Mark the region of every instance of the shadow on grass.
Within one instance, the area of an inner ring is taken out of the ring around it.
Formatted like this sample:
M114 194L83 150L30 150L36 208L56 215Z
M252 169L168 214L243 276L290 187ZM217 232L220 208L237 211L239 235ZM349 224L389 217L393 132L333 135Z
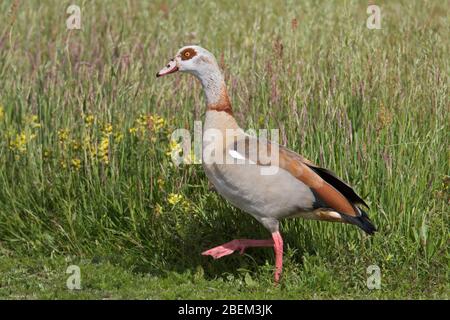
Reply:
M193 274L201 272L205 279L209 280L229 274L236 276L240 274L243 269L252 273L257 272L259 268L267 263L274 266L275 259L273 249L269 248L249 248L242 256L237 252L216 260L209 256L201 256L203 251L230 241L234 239L269 239L271 234L261 225L249 215L241 211L228 208L220 211L215 207L214 218L206 220L195 216L185 222L182 233L169 238L164 239L164 248L153 248L160 251L160 261L145 261L145 259L136 259L133 264L133 272L148 273L162 277L172 272ZM296 248L290 258L301 265L303 254L315 255L313 235L302 225L296 224L296 229L288 228L287 232L283 234L283 223L280 228L284 238L285 248ZM144 249L140 254L144 255L150 250ZM298 246L302 243L307 245Z

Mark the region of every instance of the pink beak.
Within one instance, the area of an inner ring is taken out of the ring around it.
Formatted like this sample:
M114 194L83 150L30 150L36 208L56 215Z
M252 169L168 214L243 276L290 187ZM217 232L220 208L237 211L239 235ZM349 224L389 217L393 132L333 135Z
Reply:
M159 77L173 73L178 71L178 67L175 60L173 59L171 60L170 60L166 67L165 67L159 71L156 75L156 77Z

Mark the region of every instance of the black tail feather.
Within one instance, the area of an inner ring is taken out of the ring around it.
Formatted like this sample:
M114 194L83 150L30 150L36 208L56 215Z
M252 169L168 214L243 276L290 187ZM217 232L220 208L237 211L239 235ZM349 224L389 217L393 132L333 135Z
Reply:
M332 171L322 168L310 165L307 165L323 179L346 197L350 202L363 205L367 208L369 208L366 202L346 183L337 177Z
M370 235L373 235L377 230L373 223L371 221L366 212L359 208L357 209L360 211L361 215L356 217L350 216L351 215L341 214L344 220L345 220L349 223L353 224L357 226Z

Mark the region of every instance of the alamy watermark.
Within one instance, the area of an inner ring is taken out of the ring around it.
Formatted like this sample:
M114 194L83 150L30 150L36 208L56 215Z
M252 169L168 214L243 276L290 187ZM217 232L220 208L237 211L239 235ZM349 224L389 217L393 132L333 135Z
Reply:
M66 25L67 29L72 30L76 29L77 30L81 29L81 10L79 6L75 5L71 5L67 8L66 13L71 15L66 19Z
M70 265L66 270L66 274L70 274L66 281L66 285L69 290L80 290L81 288L81 271L79 266L75 265Z
M367 278L366 285L367 283L367 288L371 290L377 289L381 289L381 271L379 266L377 265L372 265L368 266L366 271L367 273Z
M272 175L277 174L280 160L279 135L279 129L269 129L249 130L245 132L241 129L225 129L225 131L213 128L209 128L203 131L201 121L194 121L194 133L193 148L191 133L186 129L177 129L171 133L171 141L176 141L175 146L171 152L171 157L174 164L178 165L182 163L193 164L238 164L259 165L261 175Z
M367 8L367 14L371 15L367 19L366 25L368 29L381 29L381 10L379 6L375 5L369 5Z

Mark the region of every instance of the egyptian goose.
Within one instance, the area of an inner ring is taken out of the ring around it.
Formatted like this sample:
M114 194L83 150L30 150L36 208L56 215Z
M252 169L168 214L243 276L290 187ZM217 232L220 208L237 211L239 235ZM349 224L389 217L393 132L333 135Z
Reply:
M341 180L333 173L312 163L296 153L271 141L246 134L239 126L233 115L223 76L213 54L201 47L192 45L181 48L176 55L156 76L161 77L178 71L190 73L200 80L206 99L207 109L203 132L203 166L208 178L222 196L235 206L250 214L272 233L272 239L262 240L236 239L201 253L217 259L237 251L243 252L247 247L274 247L275 257L275 284L279 281L282 270L283 248L283 241L279 231L279 220L283 218L299 217L310 219L354 224L369 234L373 234L376 230L366 213L358 205L368 206L354 191L350 186ZM269 155L276 154L276 161L264 162L260 159L260 151L265 149ZM264 173L263 169L276 169Z

